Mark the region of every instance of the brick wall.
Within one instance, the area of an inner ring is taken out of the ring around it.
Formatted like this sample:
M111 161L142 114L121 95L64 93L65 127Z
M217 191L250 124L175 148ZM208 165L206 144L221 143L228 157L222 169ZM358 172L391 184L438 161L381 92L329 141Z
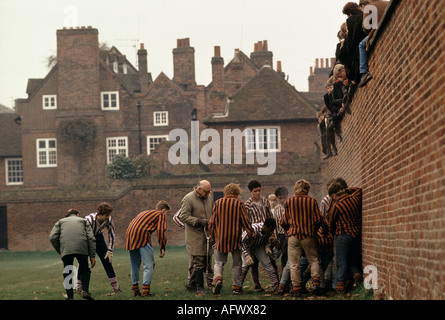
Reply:
M399 299L445 299L445 96L445 8L432 1L403 0L393 1L373 44L369 63L374 79L364 88L358 90L352 105L352 115L345 118L343 126L344 142L339 145L339 155L329 160L329 176L334 177L341 176L352 186L363 187L363 264L377 266L380 287L388 298Z

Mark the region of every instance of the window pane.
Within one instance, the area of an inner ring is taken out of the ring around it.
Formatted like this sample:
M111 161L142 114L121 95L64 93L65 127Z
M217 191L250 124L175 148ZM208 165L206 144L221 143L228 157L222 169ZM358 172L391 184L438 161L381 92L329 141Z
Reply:
M39 143L39 149L43 149L46 148L46 141L44 140L40 140Z
M277 130L276 128L272 128L270 129L269 130L269 150L278 150L278 137Z
M49 151L48 156L49 154L49 164L55 164L57 163L56 158L56 151Z
M38 160L40 165L45 165L46 163L46 152L44 151L39 151L38 156L39 154L39 158Z
M267 149L266 130L264 129L256 129L256 131L258 139L258 149L261 150L265 150Z
M109 96L106 94L104 94L103 97L103 105L104 103L103 107L105 108L108 108L109 106Z
M49 147L50 148L56 148L56 141L54 140L50 140L48 141Z

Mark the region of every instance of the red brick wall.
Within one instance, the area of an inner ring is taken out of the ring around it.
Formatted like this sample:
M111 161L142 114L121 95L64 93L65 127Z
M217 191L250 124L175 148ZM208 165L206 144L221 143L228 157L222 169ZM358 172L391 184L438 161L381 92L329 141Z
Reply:
M363 187L363 264L377 266L380 287L388 298L399 299L445 299L445 292L445 94L445 8L434 1L401 0L393 2L390 12L392 16L380 30L380 35L371 54L369 64L374 78L365 88L359 89L352 105L352 115L346 117L343 124L344 142L339 145L339 155L329 160L329 176L334 177L341 176L352 186Z

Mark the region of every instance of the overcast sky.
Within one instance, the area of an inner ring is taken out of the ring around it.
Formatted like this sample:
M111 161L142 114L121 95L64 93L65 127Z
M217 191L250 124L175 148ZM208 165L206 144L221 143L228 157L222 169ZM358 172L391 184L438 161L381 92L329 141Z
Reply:
M91 26L99 30L99 42L117 47L136 68L136 50L142 42L148 52L148 69L154 79L162 72L173 78L173 59L172 52L178 38L190 38L190 45L195 48L196 83L207 86L211 81L211 58L214 54L213 47L217 45L221 47L221 54L226 65L232 58L237 47L249 56L258 41L267 40L269 50L273 52L274 70L278 61L282 61L282 69L289 77L289 82L300 91L308 91L309 68L315 65L315 58L329 58L334 56L337 40L336 36L341 24L347 18L341 12L346 0L145 0L107 1L97 0L0 0L0 104L13 108L15 98L27 98L26 87L29 78L44 78L48 72L46 57L56 54L56 30L74 22L79 26Z

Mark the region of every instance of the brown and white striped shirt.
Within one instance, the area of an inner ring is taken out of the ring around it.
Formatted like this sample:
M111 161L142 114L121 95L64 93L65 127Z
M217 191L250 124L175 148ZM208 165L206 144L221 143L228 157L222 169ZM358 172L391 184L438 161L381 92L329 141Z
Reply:
M149 243L152 245L151 240L151 234L157 230L157 236L159 243L161 249L165 249L167 239L166 238L166 215L164 212L157 210L147 210L138 214L130 223L127 229L126 234L126 250L134 250L142 247Z
M327 228L327 226L320 212L318 204L316 200L305 193L298 193L286 201L284 206L285 208L285 214L281 224L284 228L289 227L287 232L289 236L295 236L296 238L301 240L310 237L314 238L320 226Z
M269 202L266 198L262 197L261 197L259 201L260 202L254 202L250 197L245 203L245 207L247 211L247 214L251 223L251 224L262 223L268 218L272 218L273 217L271 211Z
M254 237L255 235L246 212L244 204L241 200L233 196L225 196L214 203L213 208L213 212L210 220L209 221L208 228L210 236L215 243L215 247L219 252L226 253L231 252L240 247L241 243L242 229L245 229L247 233L250 237Z
M361 236L362 220L362 188L347 188L346 190L347 194L343 196L337 201L331 201L331 205L328 214L331 233L335 235L340 234L349 234L355 237Z

